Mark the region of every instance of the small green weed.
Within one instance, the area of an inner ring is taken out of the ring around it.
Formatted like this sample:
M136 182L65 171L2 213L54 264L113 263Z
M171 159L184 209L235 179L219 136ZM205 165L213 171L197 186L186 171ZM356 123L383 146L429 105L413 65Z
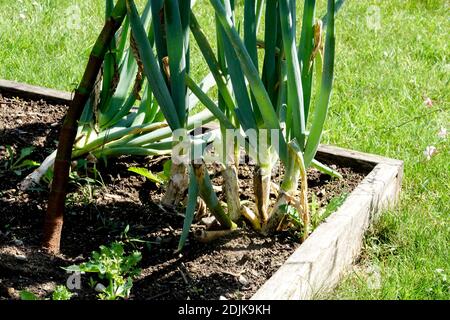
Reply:
M73 295L65 286L61 285L60 285L58 286L57 286L52 294L51 299L44 299L47 300L55 300L53 301L60 300L70 300ZM24 290L20 292L20 296L21 300L40 300L38 296L33 293L29 291Z
M133 284L132 279L140 273L140 269L136 267L142 257L140 252L134 251L129 255L125 255L123 243L119 242L115 242L108 246L100 246L100 252L93 251L91 259L87 262L79 265L73 265L63 269L67 271L76 272L86 272L96 274L100 280L105 280L109 283L98 296L102 300L115 300L119 298L128 298ZM91 285L103 284L92 279Z
M31 168L41 165L37 162L29 159L27 159L33 152L35 147L30 147L22 148L18 156L15 151L12 147L8 145L6 149L8 153L8 160L5 162L4 169L9 171L13 171L16 175L21 176L23 171L25 171Z

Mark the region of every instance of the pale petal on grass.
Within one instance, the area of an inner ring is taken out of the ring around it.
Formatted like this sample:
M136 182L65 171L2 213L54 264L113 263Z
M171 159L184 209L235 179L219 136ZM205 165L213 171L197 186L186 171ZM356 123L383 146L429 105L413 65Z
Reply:
M433 105L433 100L432 102L431 98L427 97L425 97L424 102L423 101L424 105L428 108L431 108Z
M447 129L443 127L441 127L438 133L438 137L444 139L447 137Z
M437 151L436 147L432 146L427 146L424 152L424 154L427 160L429 161L437 152Z

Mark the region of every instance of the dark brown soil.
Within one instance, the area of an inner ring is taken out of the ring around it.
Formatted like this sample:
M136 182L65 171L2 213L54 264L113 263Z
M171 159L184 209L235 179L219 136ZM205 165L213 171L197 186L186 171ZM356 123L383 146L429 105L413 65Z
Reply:
M122 157L108 162L108 167L99 162L96 167L101 177L90 183L80 180L72 181L66 207L66 214L62 240L62 254L56 257L47 255L39 249L41 230L49 190L45 185L25 193L18 191L16 186L31 170L23 172L21 176L6 169L8 160L6 146L11 146L18 154L22 148L33 145L36 149L29 158L41 162L56 146L57 135L66 107L47 104L43 101L36 102L0 97L0 299L17 298L19 290L29 290L43 297L49 295L56 285L65 283L68 276L61 267L85 261L98 246L119 239L126 226L130 226L129 237L144 240L148 244L134 243L144 256L140 264L143 273L134 282L131 299L218 299L222 296L228 299L245 299L250 297L284 262L291 253L300 245L290 232L280 233L272 237L262 237L245 226L239 231L208 244L199 243L190 237L182 253L175 253L183 222L183 211L163 207L158 203L164 189L127 170L131 166L147 166L153 171L161 170L165 158ZM366 174L350 168L338 168L345 178L341 181L331 180L316 170L309 170L310 198L314 193L319 204L323 207L335 196L352 191ZM239 174L242 199L252 199L251 179L253 174L253 165L241 166ZM81 290L77 291L77 299L94 299L96 294L88 285L88 277L83 277ZM213 177L214 185L221 186L220 174Z

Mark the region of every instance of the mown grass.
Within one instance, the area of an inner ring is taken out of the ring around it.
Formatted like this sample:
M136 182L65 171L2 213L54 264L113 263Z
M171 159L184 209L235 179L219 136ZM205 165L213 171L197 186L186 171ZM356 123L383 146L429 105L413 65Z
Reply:
M323 142L405 160L405 174L400 205L395 211L386 212L367 236L362 257L355 269L349 273L335 291L320 298L349 299L450 299L450 206L450 173L448 139L437 136L440 129L449 127L449 84L450 74L449 47L450 39L449 2L445 0L394 0L390 1L370 0L352 0L345 4L337 20L337 45L336 78L331 108ZM104 1L70 0L14 1L0 0L0 77L70 91L74 89L81 76L91 47L102 25ZM215 38L207 0L202 0L198 2L197 14L209 37ZM194 46L193 69L197 78L206 73L205 65ZM75 20L67 23L71 5L79 6L82 22L78 27ZM435 146L438 151L428 162L423 153L427 146ZM427 107L424 103L426 96L432 100L433 106ZM379 26L373 18L375 11L380 13ZM373 278L379 273L379 282L374 285Z

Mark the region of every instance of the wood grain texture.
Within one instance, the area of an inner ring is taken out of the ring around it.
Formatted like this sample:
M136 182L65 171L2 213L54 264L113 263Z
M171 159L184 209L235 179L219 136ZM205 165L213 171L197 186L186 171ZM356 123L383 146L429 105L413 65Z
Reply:
M360 165L360 166L372 168L376 165L381 163L390 164L396 166L403 166L403 162L400 160L394 159L372 154L351 150L330 145L320 145L316 156L318 160L331 160L340 164Z
M14 81L4 80L0 79L0 92L3 96L12 97L18 97L26 99L35 100L44 100L49 103L64 105L68 105L72 100L72 96L70 93L52 89L20 83Z
M376 219L382 211L397 204L399 196L403 171L403 161L391 159L330 146L321 146L320 150L321 156L334 160L344 158L351 162L370 164L375 165L373 169L353 192L348 197L341 207L314 231L311 235L290 257L280 268L253 296L251 300L270 300L313 299L317 294L334 288L342 276L350 267L359 255L364 235L370 224Z

